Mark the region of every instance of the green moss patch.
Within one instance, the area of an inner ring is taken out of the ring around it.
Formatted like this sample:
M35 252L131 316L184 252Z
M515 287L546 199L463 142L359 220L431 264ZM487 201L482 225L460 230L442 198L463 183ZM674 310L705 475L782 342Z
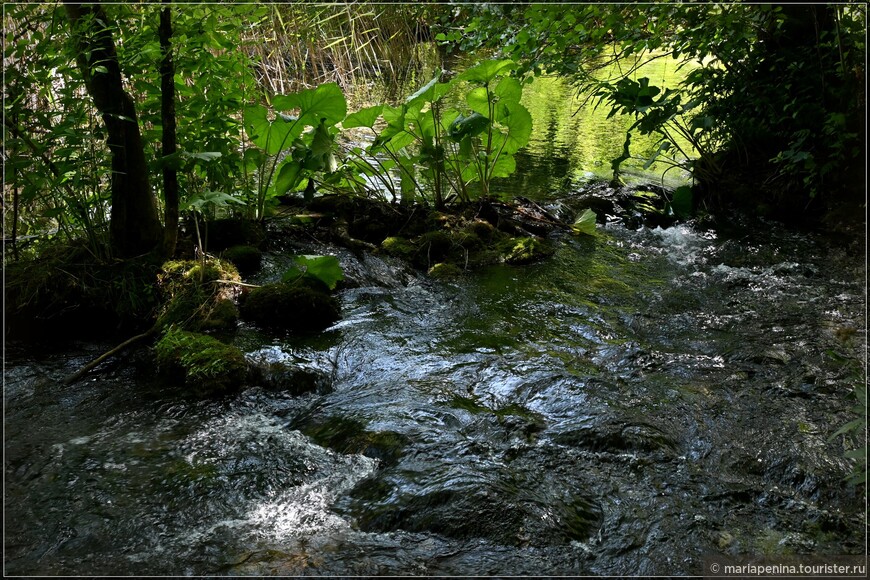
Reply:
M238 315L234 303L240 288L232 283L240 281L239 273L231 263L217 259L209 259L204 262L185 260L173 260L163 264L161 273L157 276L162 302L158 317L158 324L165 328L173 325L190 331L234 328Z
M247 373L247 363L241 351L210 336L172 328L167 331L154 347L158 366L163 371L176 378L195 393L202 395L219 394L237 390L244 381Z
M551 256L554 252L553 247L545 241L534 237L524 237L507 240L502 246L504 250L503 258L506 263L513 264L525 264L534 262Z
M411 259L417 251L417 246L412 242L406 238L395 236L391 237L387 237L381 244L381 249L387 254L406 259Z
M384 239L379 247L381 252L407 260L416 267L427 271L430 276L438 278L452 278L460 271L495 263L526 264L544 259L555 253L552 245L543 238L528 236L517 237L499 229L490 222L479 217L469 208L467 212L454 214L431 213L428 219L417 219L419 223L426 223L429 229L418 234L409 236L391 236Z
M447 280L456 278L462 275L462 270L456 265L449 263L438 263L428 270L428 274L430 277L441 280Z
M409 440L404 435L391 431L368 431L363 423L357 420L339 417L331 417L318 424L304 427L300 430L319 445L330 448L341 453L359 453L379 460L386 465L396 464Z

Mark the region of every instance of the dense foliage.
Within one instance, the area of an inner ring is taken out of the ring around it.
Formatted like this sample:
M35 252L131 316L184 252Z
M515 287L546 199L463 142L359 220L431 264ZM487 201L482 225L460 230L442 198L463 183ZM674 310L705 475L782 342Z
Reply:
M524 63L525 69L571 75L581 92L595 97L616 113L632 115L637 119L628 132L653 133L661 137L660 156L676 152L674 163L687 163L710 201L728 201L721 197L739 195L735 174L752 183L753 196L761 188L773 194L769 201L802 207L813 198L838 199L849 193L862 195L864 165L865 55L866 7L862 4L830 5L685 4L663 3L635 5L588 4L573 6L526 4L469 6L436 37L441 41L468 50L487 46ZM635 64L656 58L673 58L687 72L680 86L658 87L647 78L634 78ZM624 74L616 78L599 78L604 62L625 62ZM689 141L697 153L677 151L680 137ZM631 154L629 134L623 158L614 161L614 169Z
M187 5L171 8L171 46L174 69L178 151L164 156L161 141L163 134L161 71L160 7L143 5L103 5L97 16L72 19L63 6L48 4L4 5L4 142L5 146L4 227L8 239L24 241L58 235L70 240L85 237L91 250L103 257L120 247L107 243L111 208L120 204L109 195L120 171L112 171L113 156L107 143L106 120L124 123L131 113L100 110L87 79L105 77L108 61L92 62L97 40L111 40L126 92L135 104L146 168L143 174L159 205L164 203L164 188L159 176L167 167L178 173L181 209L189 216L212 217L229 207L242 215L262 217L270 184L264 182L261 153L243 129L244 111L271 104L274 96L332 78L351 84L368 62L372 74L399 74L389 57L415 45L417 19L410 9L354 12L343 8L240 5ZM378 29L397 28L388 39L379 37ZM335 41L352 30L344 44ZM19 245L12 243L13 254L18 255Z
M632 133L653 134L661 139L652 157L690 170L696 181L696 200L713 205L766 190L766 203L803 208L812 200L837 201L864 183L864 5L784 6L738 4L565 5L517 4L382 6L185 5L163 12L171 23L171 35L161 39L160 6L104 5L95 19L52 4L7 5L4 13L5 237L17 241L54 232L70 239L85 238L95 255L128 254L114 233L108 245L110 216L117 219L133 183L145 184L160 208L176 204L159 177L165 171L177 172L180 209L190 220L234 213L261 220L282 195L319 190L366 194L375 188L398 200L443 205L489 191L491 179L513 173L515 153L528 141L532 120L519 101L528 73L553 72L573 78L579 90L616 114L632 116L622 155L612 161L616 178L624 161L633 156ZM501 55L451 78L420 79L421 61L433 56L419 48L434 37L440 50L496 49ZM135 171L117 164L122 148L112 139L113 122L126 123L136 112L146 167L140 181L119 177ZM128 111L102 108L95 82L116 70L113 59L94 62L96 51L105 40L113 41L124 91L136 106ZM177 151L165 155L160 72L168 48L175 68ZM641 62L672 58L685 72L682 84L666 87L633 73ZM359 86L410 77L409 88L362 105ZM605 62L619 62L625 73L612 79L598 76ZM133 209L133 223L145 212Z

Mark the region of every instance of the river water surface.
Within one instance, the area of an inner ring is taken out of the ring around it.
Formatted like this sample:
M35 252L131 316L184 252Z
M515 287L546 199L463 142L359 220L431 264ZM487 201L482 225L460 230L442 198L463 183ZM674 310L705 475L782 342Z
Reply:
M235 396L207 401L186 399L151 374L146 357L128 356L80 383L64 387L59 380L108 345L78 344L40 355L10 345L5 366L6 572L15 575L322 574L698 574L705 554L856 554L864 550L863 495L842 483L850 468L842 439L827 441L835 429L852 418L848 394L860 375L853 362L863 357L863 261L834 244L759 223L719 233L695 231L689 225L632 231L611 223L594 238L556 237L558 252L544 264L490 267L449 282L434 282L394 262L338 252L353 286L341 292L344 320L318 338L272 336L243 325L234 339L253 361L289 370L284 375L248 384ZM278 271L285 254L275 252L259 282ZM295 382L304 381L315 390L295 396Z

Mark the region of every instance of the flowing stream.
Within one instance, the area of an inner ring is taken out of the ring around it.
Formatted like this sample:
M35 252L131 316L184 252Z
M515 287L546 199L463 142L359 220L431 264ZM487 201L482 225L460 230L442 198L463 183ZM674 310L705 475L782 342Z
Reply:
M830 242L757 223L726 232L694 231L689 225L632 231L611 223L594 239L556 235L558 253L544 264L490 267L449 282L434 282L390 260L338 252L353 287L341 291L344 320L319 337L276 336L242 325L234 342L272 374L221 400L187 399L152 374L148 356L129 354L78 384L62 387L60 380L108 345L71 343L59 351L37 352L8 345L5 378L6 572L13 575L314 574L698 574L705 554L861 554L864 546L863 494L842 483L852 466L843 456L843 440L827 438L851 418L848 394L861 375L849 361L864 357L864 267L860 258ZM259 282L278 275L287 253L273 252Z
M864 380L866 298L864 248L787 230L769 223L736 220L727 231L704 231L685 224L665 229L629 229L611 222L593 238L555 234L556 255L538 265L495 265L446 282L434 281L391 258L362 257L331 247L272 246L255 284L278 278L293 252L338 254L350 283L340 294L344 319L317 337L279 336L242 324L232 340L261 371L234 395L210 400L188 398L154 374L152 359L141 351L114 359L79 383L65 387L60 380L112 344L5 345L5 573L12 575L700 575L707 554L864 554L866 536L863 488L850 488L842 481L854 467L842 454L855 442L829 436L854 417L849 392ZM525 153L518 155L518 174L500 185L504 194L534 197L558 212L571 206L597 162L618 154L624 134L572 116L564 88L542 80L527 100L536 120L544 119ZM607 141L607 149L583 149Z

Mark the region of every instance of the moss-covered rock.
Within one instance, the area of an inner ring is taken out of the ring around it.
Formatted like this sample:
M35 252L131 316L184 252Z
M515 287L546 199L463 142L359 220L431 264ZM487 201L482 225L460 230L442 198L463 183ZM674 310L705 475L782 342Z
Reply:
M239 318L239 311L236 305L232 300L226 299L219 299L205 315L201 325L201 329L206 330L225 330L234 328Z
M272 362L254 360L250 366L249 376L251 381L270 390L280 391L294 395L300 395L310 392L324 393L331 391L332 381L332 376L325 371L306 365L274 361Z
M296 284L274 283L252 290L242 305L241 311L243 318L264 327L277 328L301 332L314 332L323 330L340 319L340 307L336 299L328 294L306 285Z
M256 247L245 245L233 246L225 250L222 254L222 258L230 262L235 265L240 274L247 276L256 273L260 268L262 264L262 252Z
M247 372L247 365L244 355L237 349L207 335L172 328L166 332L156 344L154 348L159 368L170 376L174 376L188 388L199 395L220 394L237 390L244 382Z
M158 324L165 328L173 325L190 331L234 327L237 316L234 304L240 289L232 283L240 281L240 277L235 267L227 261L218 259L209 259L204 262L185 260L173 260L164 263L158 279L162 305L159 310Z
M482 219L473 219L467 226L467 230L475 235L480 239L484 241L490 241L494 237L496 230L492 224Z
M414 263L421 267L427 268L436 263L445 261L447 258L454 244L452 237L449 233L443 230L435 230L422 234L416 241L417 249L414 259Z
M469 227L456 232L452 235L454 246L460 248L463 252L474 251L481 249L485 245L484 241L473 229Z
M341 417L328 417L320 422L313 424L300 426L300 430L318 444L346 454L357 453L380 460L384 465L394 465L402 455L409 441L405 435L391 431L369 431L364 424L357 420Z
M540 260L550 256L555 252L552 246L545 241L534 237L522 237L508 240L505 244L503 258L506 263L513 264L525 264Z
M64 340L71 336L78 338L119 334L124 335L144 329L152 324L152 315L159 302L154 282L160 263L151 254L120 261L100 259L83 241L63 242L53 241L44 243L38 256L32 259L18 261L8 260L4 263L5 332L7 337L25 340Z
M395 236L385 238L381 244L381 250L390 255L406 259L411 259L414 255L417 249L417 246L406 238Z
M434 265L428 271L428 275L433 278L443 280L453 279L462 275L462 270L454 264L441 262Z

